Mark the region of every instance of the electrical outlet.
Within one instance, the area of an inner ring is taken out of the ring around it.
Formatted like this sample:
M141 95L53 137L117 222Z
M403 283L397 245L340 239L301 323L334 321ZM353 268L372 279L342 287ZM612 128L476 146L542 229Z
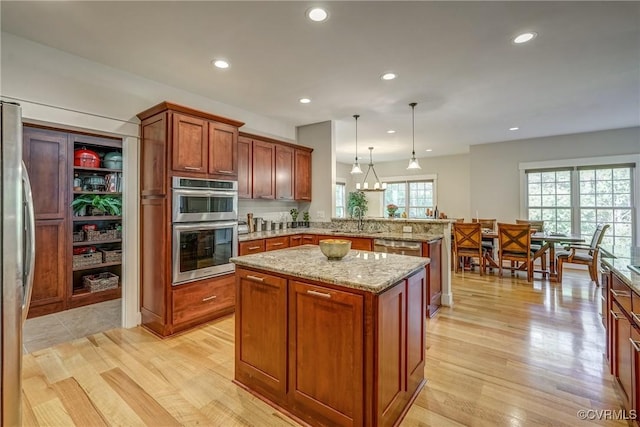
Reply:
M323 211L317 211L317 214L316 215L318 219L324 219L325 215L325 212Z
M412 233L412 226L403 226L402 228L402 232L405 233Z

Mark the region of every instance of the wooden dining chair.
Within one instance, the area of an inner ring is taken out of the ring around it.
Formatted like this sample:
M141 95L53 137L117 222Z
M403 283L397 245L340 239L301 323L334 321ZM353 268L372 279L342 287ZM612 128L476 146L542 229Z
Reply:
M537 240L531 239L531 249L533 253L533 263L538 257L541 261L541 269L540 271L545 278L549 273L547 266L547 251L549 247L548 243L542 240ZM539 232L544 232L544 220L528 220L516 219L516 224L529 224L532 231ZM554 260L549 260L549 262L554 262Z
M492 219L472 218L472 224L477 222L481 224L481 229L489 229L492 231L496 231L497 219ZM494 250L494 242L492 238L483 238L482 243L483 247L488 251L489 255L493 256Z
M459 223L457 222L453 224L454 236L454 249L455 273L459 269L461 258L478 258L480 269L480 275L483 275L486 269L486 257L487 251L482 245L482 232L480 223Z
M531 283L533 276L533 260L531 250L531 229L529 224L510 224L498 223L499 261L499 274L502 275L503 268L508 268L513 272L519 270L526 269L527 273L527 280ZM511 261L510 266L506 267L503 266L504 261ZM515 262L523 264L518 265Z
M598 257L600 246L606 231L610 226L609 224L599 224L596 228L589 245L573 244L567 247L565 251L560 251L556 252L557 268L557 278L558 282L562 282L563 264L570 263L583 265L587 264L591 280L595 282L599 287L598 274Z

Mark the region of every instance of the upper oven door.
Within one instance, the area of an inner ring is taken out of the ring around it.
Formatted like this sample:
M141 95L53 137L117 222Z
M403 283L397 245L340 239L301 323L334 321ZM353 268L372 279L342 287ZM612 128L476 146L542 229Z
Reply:
M238 212L238 203L237 192L231 191L203 190L177 189L173 189L173 222L192 222L207 221L230 220L237 220Z

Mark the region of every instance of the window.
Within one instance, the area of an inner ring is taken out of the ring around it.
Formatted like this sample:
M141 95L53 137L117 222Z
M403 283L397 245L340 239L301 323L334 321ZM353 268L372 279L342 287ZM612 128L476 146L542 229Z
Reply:
M552 232L578 234L589 243L598 224L611 224L604 237L602 245L621 254L628 254L633 243L634 217L633 182L634 164L618 164L616 165L578 165L566 168L526 170L526 211L530 220L545 220L545 231Z
M398 210L396 212L396 216L400 216L406 211L408 218L426 218L426 209L430 209L434 207L435 203L434 190L434 184L433 180L422 180L420 181L388 182L385 194L385 206L389 204L394 204L398 206Z
M335 216L338 218L345 218L345 206L346 202L345 197L345 187L346 189L345 183L336 183L335 196L335 201L336 207Z

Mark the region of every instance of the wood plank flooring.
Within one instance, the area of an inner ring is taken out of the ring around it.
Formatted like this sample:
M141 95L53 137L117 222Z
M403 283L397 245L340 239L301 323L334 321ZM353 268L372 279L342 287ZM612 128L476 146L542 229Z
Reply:
M604 361L605 335L597 311L601 291L581 272L566 274L562 285L537 279L531 284L520 278L500 277L467 272L453 275L454 308L442 308L437 318L428 320L425 376L429 381L403 421L401 426L625 426L625 421L605 420L581 421L576 414L580 409L619 410L621 404ZM291 426L297 424L232 383L234 317L229 316L181 335L161 340L141 328L116 329L25 355L23 359L23 426Z

